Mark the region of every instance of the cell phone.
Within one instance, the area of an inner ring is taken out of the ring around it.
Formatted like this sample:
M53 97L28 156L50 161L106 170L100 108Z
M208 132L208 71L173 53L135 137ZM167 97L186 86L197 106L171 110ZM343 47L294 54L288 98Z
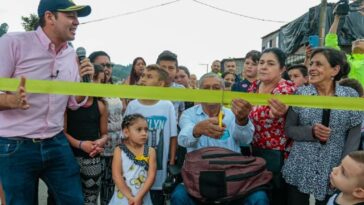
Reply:
M311 35L308 37L308 41L311 48L315 48L319 47L319 36L317 35Z

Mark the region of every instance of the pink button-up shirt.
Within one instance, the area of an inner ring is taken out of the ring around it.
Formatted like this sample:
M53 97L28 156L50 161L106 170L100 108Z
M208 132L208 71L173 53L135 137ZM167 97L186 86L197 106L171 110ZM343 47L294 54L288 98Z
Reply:
M55 46L40 27L36 31L17 33L10 33L0 38L0 77L19 78L23 76L29 79L69 81L79 82L79 74L75 51L66 43L60 51L56 54ZM67 104L71 109L76 109L86 101L78 104L74 97L62 95L40 94L32 94L28 93L27 95L30 106L29 110L24 110L16 109L0 111L0 137L13 137L40 138L42 139L51 137L63 130L64 120L64 114Z

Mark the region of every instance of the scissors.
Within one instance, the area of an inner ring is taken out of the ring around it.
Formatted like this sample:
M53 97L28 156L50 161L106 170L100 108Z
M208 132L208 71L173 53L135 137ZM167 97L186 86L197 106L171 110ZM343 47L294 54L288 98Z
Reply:
M224 116L223 108L224 104L223 106L224 95L224 91L225 91L223 88L222 93L220 109L218 116L218 121L219 127L220 127L224 126L222 125L222 121Z

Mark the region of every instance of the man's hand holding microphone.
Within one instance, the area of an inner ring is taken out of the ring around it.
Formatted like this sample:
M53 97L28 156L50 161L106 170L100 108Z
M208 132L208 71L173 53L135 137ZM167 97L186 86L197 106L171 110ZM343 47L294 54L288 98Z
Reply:
M86 52L85 48L81 47L78 47L76 51L78 57L79 67L79 71L80 75L82 78L82 82L91 82L92 78L94 74L94 67L93 65L87 57L86 59Z

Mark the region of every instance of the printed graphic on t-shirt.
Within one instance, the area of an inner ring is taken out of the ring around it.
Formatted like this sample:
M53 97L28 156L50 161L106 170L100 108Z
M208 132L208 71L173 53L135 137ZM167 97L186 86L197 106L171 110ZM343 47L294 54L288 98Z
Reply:
M163 168L163 162L164 142L164 129L167 118L164 116L149 116L151 117L147 117L148 127L148 145L156 149L157 159L157 170L162 170Z

